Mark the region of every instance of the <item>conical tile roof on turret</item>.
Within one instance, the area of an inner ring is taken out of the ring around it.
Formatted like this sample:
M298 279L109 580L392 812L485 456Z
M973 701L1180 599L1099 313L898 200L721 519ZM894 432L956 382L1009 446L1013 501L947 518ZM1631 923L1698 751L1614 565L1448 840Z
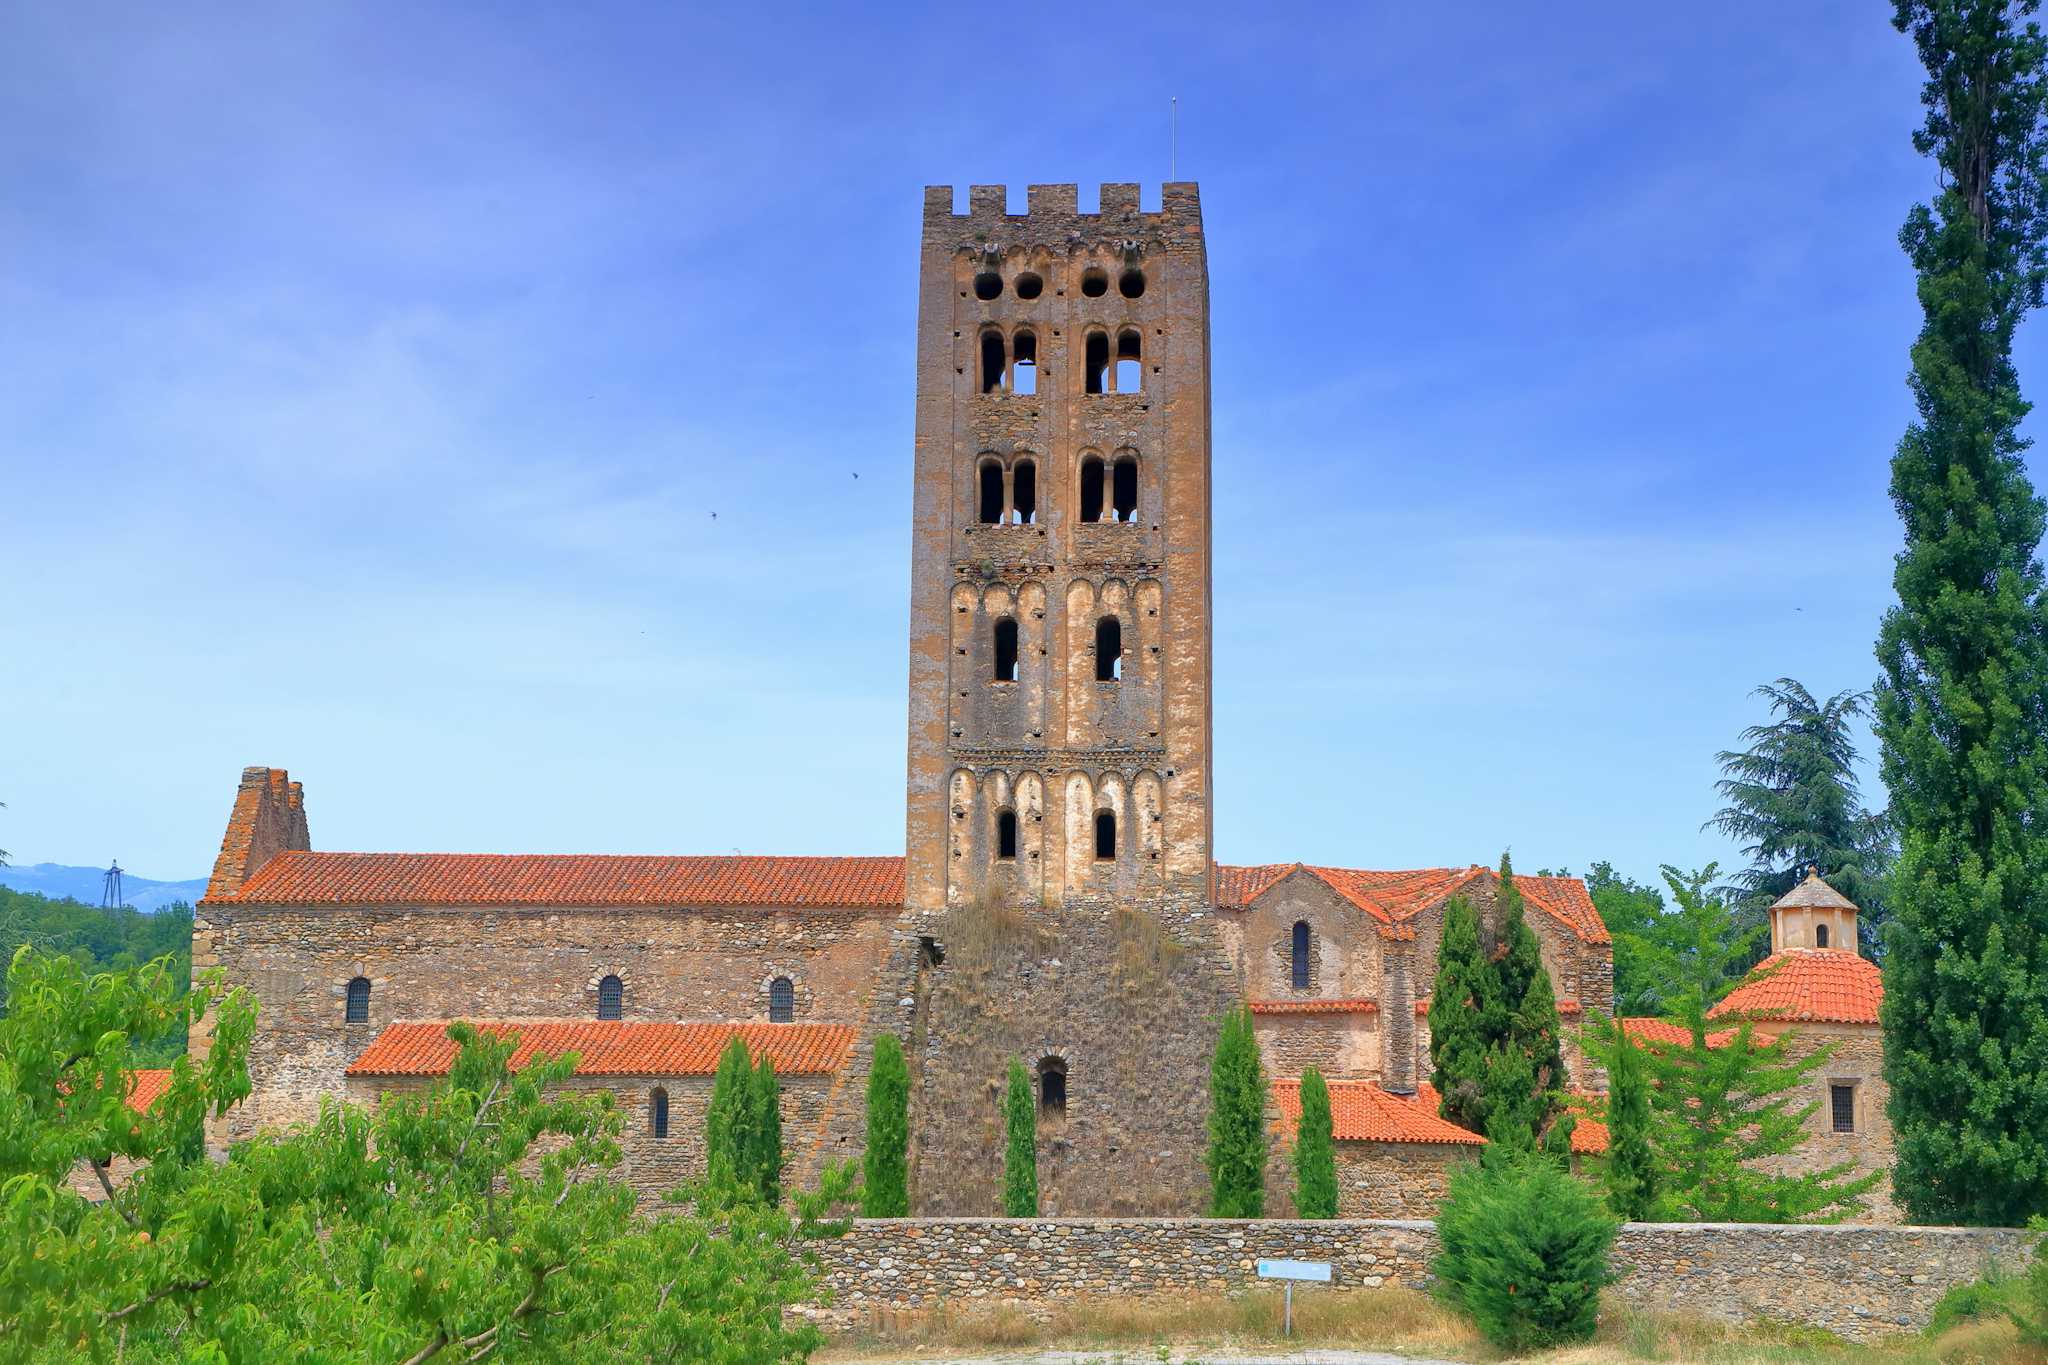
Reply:
M1823 908L1855 910L1859 907L1819 876L1816 868L1809 868L1806 878L1772 905L1771 909L1790 908Z

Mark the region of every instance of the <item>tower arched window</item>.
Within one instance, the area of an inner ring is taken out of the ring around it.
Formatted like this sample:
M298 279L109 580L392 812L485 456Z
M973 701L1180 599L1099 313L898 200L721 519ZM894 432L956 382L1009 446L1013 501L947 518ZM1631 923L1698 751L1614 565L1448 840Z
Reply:
M597 1000L597 1019L602 1020L618 1020L622 1019L623 995L623 983L617 975L607 975L598 983Z
M1120 619L1114 616L1106 616L1099 619L1096 630L1095 655L1096 681L1119 681L1122 675L1122 644Z
M1138 459L1133 453L1118 456L1114 464L1112 478L1112 504L1115 520L1121 524L1136 521L1138 497Z
M795 1003L793 982L788 977L777 977L770 984L769 1018L771 1023L788 1023L793 1021Z
M368 1023L371 983L367 978L359 976L349 981L346 991L345 1022L350 1023Z
M1005 506L1004 472L1001 463L993 458L984 458L977 467L976 520L983 524L996 524L1002 522Z
M1098 331L1087 333L1084 344L1084 393L1092 395L1106 393L1110 374L1109 338L1105 333Z
M1817 948L1825 949L1829 947L1829 927L1823 924L1815 926L1815 942Z
M668 1137L669 1113L669 1097L665 1088L656 1087L650 1092L649 1105L649 1122L651 1134L655 1139Z
M1005 809L998 812L996 823L996 855L997 859L1014 860L1017 856L1018 832L1015 810Z
M1013 393L1026 396L1035 395L1037 374L1036 345L1035 334L1029 331L1019 331L1013 339L1012 356L1011 388Z
M1117 344L1117 357L1115 377L1115 391L1119 393L1137 393L1143 389L1142 341L1140 333L1134 329L1126 329L1119 334Z
M1019 630L1017 621L1010 617L1003 617L994 622L993 639L993 677L995 681L1012 682L1019 680Z
M980 392L986 394L1000 391L1004 384L1007 359L1004 339L1001 332L991 329L983 332L980 338L981 373L980 382Z
M1102 522L1105 506L1105 466L1101 456L1089 455L1083 458L1080 468L1080 518L1084 523Z
M1039 1107L1043 1114L1064 1114L1067 1101L1067 1068L1065 1062L1057 1057L1048 1057L1041 1060L1037 1069L1038 1073Z
M1117 834L1115 812L1104 810L1096 813L1094 829L1094 855L1097 861L1110 861L1115 859Z
M1310 985L1310 956L1311 930L1306 921L1298 921L1293 925L1291 949L1291 987L1295 990L1307 990Z
M1027 458L1020 458L1013 464L1012 473L1011 520L1020 525L1029 525L1035 523L1036 505L1036 472L1035 461Z

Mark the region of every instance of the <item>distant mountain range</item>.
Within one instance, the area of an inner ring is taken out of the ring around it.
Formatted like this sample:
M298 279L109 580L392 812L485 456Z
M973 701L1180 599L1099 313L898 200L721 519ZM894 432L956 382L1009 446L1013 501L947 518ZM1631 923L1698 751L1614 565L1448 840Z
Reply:
M69 898L94 906L102 901L105 869L41 863L32 865L0 867L0 885L22 891L37 892L53 899ZM159 881L141 877L122 869L123 902L139 911L153 912L177 901L196 902L207 887L205 879Z

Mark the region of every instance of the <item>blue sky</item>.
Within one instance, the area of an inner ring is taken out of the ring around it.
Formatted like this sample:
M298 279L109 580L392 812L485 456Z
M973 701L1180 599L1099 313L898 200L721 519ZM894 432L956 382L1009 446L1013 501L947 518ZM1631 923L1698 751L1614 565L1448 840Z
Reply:
M922 184L1143 181L1151 204L1168 172L1168 98L1180 97L1179 174L1202 183L1213 289L1217 855L1224 860L1410 866L1492 860L1508 844L1524 869L1609 859L1638 876L1731 853L1698 825L1714 810L1712 754L1760 715L1751 688L1786 673L1822 692L1867 686L1897 538L1885 464L1911 409L1903 378L1917 313L1896 227L1932 178L1910 149L1919 73L1881 5L1340 6L1252 18L1237 4L1120 25L1117 11L581 5L15 6L0 29L0 428L0 842L18 861L105 862L168 879L208 869L243 765L281 765L305 783L316 848L831 853L901 850L915 275Z

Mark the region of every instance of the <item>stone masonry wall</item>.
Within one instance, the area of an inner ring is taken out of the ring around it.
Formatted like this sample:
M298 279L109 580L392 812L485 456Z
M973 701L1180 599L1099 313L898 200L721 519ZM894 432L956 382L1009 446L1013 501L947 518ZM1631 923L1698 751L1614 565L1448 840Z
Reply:
M1788 1054L1804 1058L1827 1046L1834 1048L1827 1061L1809 1075L1799 1100L1816 1106L1805 1125L1809 1137L1797 1152L1787 1157L1771 1159L1765 1164L1782 1171L1812 1171L1848 1161L1862 1171L1891 1169L1894 1163L1894 1142L1887 1111L1889 1091L1883 1076L1883 1039L1878 1025L1800 1024L1789 1028ZM1894 1224L1902 1219L1887 1179L1881 1181L1864 1197L1869 1208L1862 1221ZM1854 1089L1854 1132L1834 1131L1830 1087L1845 1083Z
M798 1021L868 1024L873 994L890 976L884 969L895 913L660 910L359 910L203 904L195 928L194 969L219 965L231 984L251 989L261 1009L249 1061L253 1093L229 1116L227 1138L312 1117L322 1095L344 1094L344 1071L385 1026L400 1019L595 1017L597 984L608 973L623 979L625 1019L766 1021L770 980L787 975L795 983ZM346 983L358 975L372 981L368 1023L345 1023Z
M870 1304L918 1308L936 1303L1050 1302L1080 1295L1140 1295L1241 1290L1255 1283L1256 1260L1289 1257L1331 1261L1334 1290L1395 1284L1423 1288L1438 1245L1433 1224L1417 1221L1347 1221L906 1219L858 1221L847 1237L813 1244L834 1303L821 1316L854 1322ZM1920 1327L1946 1288L1977 1278L1992 1259L2017 1268L2041 1235L2017 1230L1811 1226L1629 1224L1617 1236L1613 1260L1622 1278L1613 1293L1638 1308L1737 1320L1760 1317L1821 1327L1851 1340Z
M1374 1142L1342 1140L1333 1143L1339 1191L1338 1216L1345 1219L1431 1219L1447 1194L1450 1177L1461 1165L1477 1159L1478 1147L1455 1144ZM1276 1117L1266 1163L1266 1214L1273 1219L1295 1216L1293 1146Z

